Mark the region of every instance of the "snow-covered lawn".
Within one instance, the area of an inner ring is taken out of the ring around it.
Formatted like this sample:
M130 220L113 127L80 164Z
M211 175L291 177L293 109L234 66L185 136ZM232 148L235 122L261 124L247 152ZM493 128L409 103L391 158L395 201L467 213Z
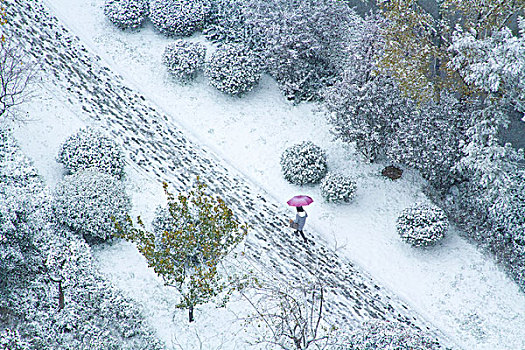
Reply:
M102 15L103 0L45 0L54 13L115 71L123 76L130 86L140 91L173 118L172 122L191 132L197 139L262 187L283 205L292 196L299 193L311 195L316 201L308 208L309 216L305 234L313 227L343 253L396 293L422 315L465 349L525 349L525 297L514 283L487 257L459 236L453 226L448 237L438 246L428 249L414 249L402 242L395 232L395 219L402 209L418 201L427 201L421 190L422 182L416 173L405 172L402 179L395 182L379 177L381 166L364 164L351 148L332 139L321 108L312 104L292 105L282 97L273 81L265 76L258 88L242 98L227 97L209 87L202 75L192 84L181 86L169 77L161 61L162 51L170 40L154 32L150 25L138 32L122 32L112 26ZM52 187L61 176L61 167L54 161L60 142L85 123L63 104L65 96L57 96L52 88L44 86L39 97L24 107L35 120L18 129L16 135L23 148ZM144 283L156 279L130 245L122 243L96 253L102 269L119 287L148 308L148 316L162 338L169 343L181 324L170 323L165 303L170 300L169 293L158 282ZM311 140L328 151L330 169L355 178L358 184L357 197L350 205L323 204L318 187L298 187L287 184L280 173L279 158L284 148L304 140ZM128 187L133 190L135 212L150 218L154 207L159 201L161 188L131 171ZM204 42L200 35L189 39ZM148 293L155 296L148 301Z

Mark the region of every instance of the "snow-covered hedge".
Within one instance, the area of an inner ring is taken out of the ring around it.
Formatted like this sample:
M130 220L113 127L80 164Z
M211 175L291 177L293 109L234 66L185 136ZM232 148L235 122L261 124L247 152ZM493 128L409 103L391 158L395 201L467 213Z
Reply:
M286 149L283 153L280 161L281 169L284 175L285 179L291 183L299 185L308 184L313 184L317 183L323 179L327 173L327 159L326 154L321 148L309 141L305 141L303 142L292 146Z
M355 192L357 188L356 182L352 179L343 175L335 173L328 173L325 178L321 182L320 187L322 196L329 202L350 202L355 196Z
M352 332L344 348L345 350L382 349L394 349L405 350L403 349L433 350L442 349L442 347L436 339L426 332L414 328L408 325L398 322L392 322L380 320L366 322Z
M445 212L441 209L433 205L423 204L417 204L403 210L397 220L396 225L397 230L402 239L414 246L427 246L432 245L445 237L448 227L448 220Z
M155 29L161 33L168 36L187 36L192 35L195 31L200 30L210 9L209 1L203 0L151 0L150 5L150 18Z
M245 47L241 45L236 44L232 45L224 45L214 52L210 60L206 65L205 73L209 80L211 85L223 92L232 95L239 95L253 89L259 82L261 75L260 61L258 57Z
M66 177L57 185L53 207L56 217L59 222L84 235L87 240L107 240L117 232L112 218L121 223L125 222L126 216L131 208L131 201L125 192L124 185L113 176L90 170L86 170Z
M58 162L63 163L69 173L75 173L89 168L93 168L101 172L116 176L120 178L124 173L124 158L121 149L113 140L99 132L90 128L86 128L69 137L62 145L57 158Z
M202 67L204 64L206 49L201 43L192 43L181 39L167 45L164 51L163 58L163 63L167 66L168 70L172 75L181 80L188 80L194 78L197 73Z
M148 4L147 0L106 0L104 8L104 13L111 22L120 29L132 29L140 27L148 16Z

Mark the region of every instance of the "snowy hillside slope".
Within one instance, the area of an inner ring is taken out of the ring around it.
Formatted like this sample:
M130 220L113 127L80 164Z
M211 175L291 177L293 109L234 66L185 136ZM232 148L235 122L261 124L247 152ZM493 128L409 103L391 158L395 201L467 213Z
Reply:
M13 34L24 40L31 53L41 60L44 71L54 75L51 85L67 90L70 107L85 118L91 117L93 122L123 144L132 165L159 181L166 180L177 190L185 190L197 174L208 184L211 190L220 195L253 228L246 244L246 252L254 263L261 264L283 278L294 278L309 271L317 271L319 277L329 288L326 304L332 321L337 324L355 323L360 320L371 318L397 319L408 324L414 324L427 329L426 322L419 318L402 302L354 265L320 243L314 247L306 247L290 235L284 224L288 214L264 192L227 163L223 166L217 158L191 141L183 132L167 121L167 117L143 97L124 85L122 79L115 75L107 68L99 65L97 57L92 55L52 17L45 13L45 9L34 2L12 1L19 6L8 7L9 16L13 19ZM258 216L249 215L257 211Z
M344 294L339 300L344 304L332 307L335 319L353 318L358 319L383 314L387 317L397 317L396 313L407 315L402 303L381 288L375 293L375 284L354 265L344 265L347 272L328 277L337 267L337 259L329 249L306 250L283 227L284 220L291 215L281 204L298 191L307 192L320 199L309 210L312 220L306 233L334 244L334 240L348 245L339 251L364 267L434 324L466 348L510 349L523 347L524 336L518 326L525 316L525 303L522 295L494 264L453 233L443 244L430 251L415 251L401 243L392 228L397 212L413 202L425 199L419 189L421 183L415 174L409 173L401 182L391 183L377 177L378 169L363 164L339 143L330 141L327 123L307 104L294 107L285 102L270 79L266 78L261 86L243 100L226 98L206 86L202 79L191 86L178 86L167 77L160 62L160 53L168 40L160 37L148 28L139 33L120 33L106 23L101 13L101 1L81 2L56 0L47 2L60 17L115 71L123 75L125 84L96 62L78 46L78 42L54 24L48 29L35 25L28 33L42 31L40 39L33 47L44 46L46 72L55 74L54 82L72 94L63 100L79 115L112 133L129 151L130 164L139 164L138 172L150 171L153 179L174 181L182 190L187 183L188 173L203 173L218 191L222 191L233 205L248 216L254 212L270 213L262 222L255 221L256 230L250 241L253 256L286 275L306 270L311 262L317 258L326 269L327 280L340 286L351 284L350 288L338 287L332 292ZM279 173L278 157L287 145L310 138L329 150L329 166L359 178L358 197L354 204L345 207L323 204L317 188L298 188L286 184ZM178 144L173 139L187 140L175 129L177 124L193 132L192 139L213 149L202 156L200 148L187 141ZM213 154L226 159L226 167L212 174L208 169L217 162ZM148 101L126 86L142 90ZM395 312L387 311L389 297ZM156 104L168 113L158 114ZM231 183L225 193L223 180ZM361 310L360 303L372 306ZM297 266L292 268L289 261L296 261ZM25 17L26 23L35 20ZM133 285L128 292L133 295ZM40 14L34 18L46 18Z

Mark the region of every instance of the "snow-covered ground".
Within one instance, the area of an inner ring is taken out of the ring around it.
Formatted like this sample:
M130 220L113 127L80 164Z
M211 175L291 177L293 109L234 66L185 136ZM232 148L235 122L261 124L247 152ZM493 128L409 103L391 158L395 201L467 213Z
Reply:
M160 36L148 26L139 32L122 32L112 27L102 14L102 0L46 0L48 4L59 18L133 87L141 92L170 115L174 123L191 132L197 139L262 187L278 201L283 203L296 193L310 194L316 201L309 209L309 226L313 227L344 254L357 263L397 294L428 320L466 349L525 349L525 297L518 288L494 263L490 257L485 256L459 236L454 228L442 244L430 249L416 250L400 241L394 227L396 217L403 208L417 201L427 200L421 191L422 182L415 173L406 172L401 180L392 182L379 176L380 166L364 164L351 148L333 140L323 114L314 104L292 105L283 98L272 80L265 76L260 86L241 99L224 96L207 85L203 76L191 85L181 86L170 78L161 63L161 56L165 45L172 40ZM51 87L41 86L40 96L24 107L35 120L18 129L16 134L23 148L52 187L62 176L62 169L54 160L59 144L69 135L86 123L60 102L65 96L57 96ZM280 172L279 156L286 147L303 140L311 140L327 150L330 169L355 177L358 182L358 196L350 205L323 204L318 187L296 187L285 182ZM154 277L140 257L128 244L122 243L97 253L102 269L120 287L146 306L151 321L163 339L170 343L180 323L169 322L164 303L171 297L147 298L152 293L167 293L159 283L135 283L139 281L155 281ZM157 204L161 188L132 172L129 186L134 192L135 212L151 216L153 203ZM205 41L201 36L195 36L189 40Z

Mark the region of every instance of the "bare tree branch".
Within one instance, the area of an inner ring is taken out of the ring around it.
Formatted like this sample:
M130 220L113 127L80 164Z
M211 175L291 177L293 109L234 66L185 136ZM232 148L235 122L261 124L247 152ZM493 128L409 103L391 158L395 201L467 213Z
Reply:
M31 61L29 57L24 51L22 47L18 45L11 39L0 40L0 121L11 120L21 120L12 113L14 107L26 102L32 96L32 92L29 85L37 70L37 65Z
M317 278L305 278L303 283L294 285L280 281L274 280L263 283L251 289L256 291L255 295L247 292L240 293L254 308L256 315L248 319L249 322L261 322L265 324L269 333L263 336L259 336L257 343L264 343L276 345L283 349L294 349L298 350L315 349L323 349L330 344L338 342L333 336L334 329L323 317L324 297L324 286Z

